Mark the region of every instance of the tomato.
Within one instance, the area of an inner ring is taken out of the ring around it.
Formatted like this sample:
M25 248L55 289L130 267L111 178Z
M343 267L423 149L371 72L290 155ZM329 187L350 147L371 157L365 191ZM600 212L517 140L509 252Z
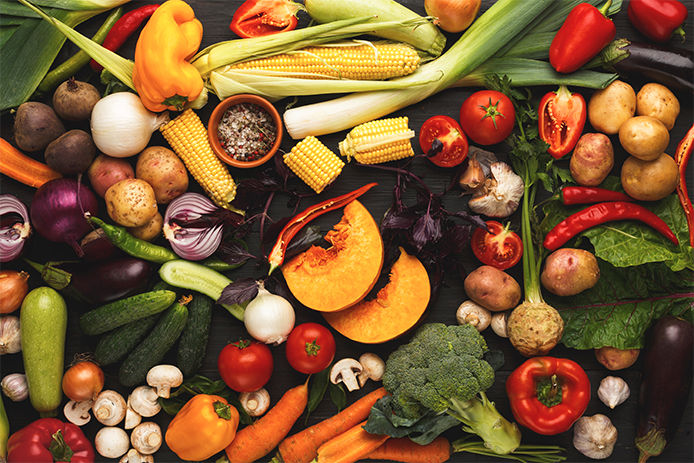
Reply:
M265 344L247 339L225 345L218 357L218 369L221 377L228 387L238 392L253 392L263 387L269 380L273 371L273 359L271 351Z
M247 38L262 36L295 29L298 22L296 15L301 6L290 0L246 0L236 11L233 16L230 25L230 30L240 37Z
M508 224L505 228L501 223L494 221L486 221L489 231L489 233L482 228L478 228L472 233L471 243L473 254L483 263L504 270L516 265L521 259L523 252L523 245L520 237L515 232L508 230Z
M554 158L559 159L571 151L576 144L582 133L586 119L586 103L583 97L578 93L572 93L564 86L560 86L559 91L547 93L541 100L538 112L539 137L550 145L548 151Z
M510 99L500 91L484 90L473 93L463 102L460 112L460 125L467 136L476 143L482 145L490 145L499 143L508 137L512 132L515 122L515 110Z
M286 342L286 356L289 363L294 369L302 373L311 374L322 371L330 365L335 355L336 346L334 338L330 331L322 325L315 323L304 323L295 327L290 334Z
M437 154L429 157L429 160L439 167L453 167L459 165L467 157L468 151L468 141L460 126L453 118L442 115L438 115L432 117L425 121L420 130L419 139L420 146L423 152L428 154L432 148L433 141L437 139L442 143L443 147Z

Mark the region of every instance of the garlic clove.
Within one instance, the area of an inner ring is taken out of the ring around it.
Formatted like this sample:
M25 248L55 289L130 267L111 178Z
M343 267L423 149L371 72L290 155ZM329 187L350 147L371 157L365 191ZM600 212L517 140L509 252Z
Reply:
M469 157L468 165L465 171L463 172L458 181L459 185L465 194L471 193L482 185L486 178L481 165L477 158L476 154L474 154Z
M628 399L630 395L630 389L627 383L621 378L613 376L608 376L603 378L597 392L598 396L603 403L612 409L614 408Z

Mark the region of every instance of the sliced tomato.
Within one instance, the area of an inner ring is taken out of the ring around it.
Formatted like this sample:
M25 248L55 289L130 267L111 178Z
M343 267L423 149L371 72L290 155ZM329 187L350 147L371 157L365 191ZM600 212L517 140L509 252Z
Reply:
M434 141L437 140L442 144L437 153L429 156L429 160L439 167L453 167L462 163L467 156L469 147L467 138L463 132L459 124L453 118L442 115L438 115L432 117L425 121L420 130L419 139L420 146L423 152L429 154L434 146Z
M230 30L240 37L247 38L262 36L295 29L298 23L297 16L298 10L302 8L301 5L290 0L246 0L236 11L233 16L230 25Z
M509 224L505 227L500 223L496 221L486 221L489 231L488 232L481 228L477 228L472 234L471 243L473 254L483 263L504 270L514 266L520 261L523 253L523 245L520 237L515 232L508 230Z
M586 119L586 102L580 93L571 93L566 86L560 86L557 92L549 92L542 98L538 112L539 120L539 136L550 145L548 151L554 158L558 159L569 153L574 148L582 133Z

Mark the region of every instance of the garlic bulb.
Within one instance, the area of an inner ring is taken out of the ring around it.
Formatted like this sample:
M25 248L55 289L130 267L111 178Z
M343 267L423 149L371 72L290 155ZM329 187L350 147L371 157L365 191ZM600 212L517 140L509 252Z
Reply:
M612 454L618 435L617 429L612 424L610 420L607 416L600 414L596 414L591 417L585 416L581 417L574 425L574 432L573 443L575 448L584 455L593 459L603 459L607 458Z
M19 352L21 349L20 322L18 317L14 316L5 316L0 319L0 355L5 354L11 354Z
M3 393L14 402L24 401L28 396L28 387L25 374L13 373L4 377L0 383Z
M630 395L630 389L627 383L621 378L613 376L608 376L603 378L597 392L598 396L603 403L612 409L627 400Z
M501 162L497 162L491 165L491 170L492 178L486 180L483 186L477 189L468 204L469 208L474 212L491 217L507 217L513 213L518 207L522 196L524 192L524 183L521 177L515 174L512 169L508 164Z

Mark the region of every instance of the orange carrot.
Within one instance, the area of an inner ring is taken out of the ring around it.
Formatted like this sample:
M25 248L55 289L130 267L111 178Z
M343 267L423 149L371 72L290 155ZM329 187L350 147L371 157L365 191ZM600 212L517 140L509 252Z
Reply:
M451 453L451 446L448 440L443 437L438 437L430 443L426 445L420 445L413 442L408 438L397 438L389 439L382 445L363 458L374 460L385 460L403 463L443 463L449 460Z
M317 457L312 461L315 463L354 463L366 456L382 445L390 437L386 435L372 434L362 429L366 422L364 421L345 432L333 438L326 442L318 448Z
M46 165L26 156L4 139L0 137L0 172L20 182L32 187L37 188L51 180L62 177L61 174Z
M317 454L317 450L322 444L338 435L343 433L367 418L373 405L379 399L387 394L385 388L379 388L363 397L337 414L283 440L279 447L279 455L283 463L309 463Z
M254 423L240 430L233 441L226 449L226 455L231 463L252 463L270 453L289 432L296 421L302 414L307 404L308 398L308 391L307 382L287 391L277 403L267 413Z

